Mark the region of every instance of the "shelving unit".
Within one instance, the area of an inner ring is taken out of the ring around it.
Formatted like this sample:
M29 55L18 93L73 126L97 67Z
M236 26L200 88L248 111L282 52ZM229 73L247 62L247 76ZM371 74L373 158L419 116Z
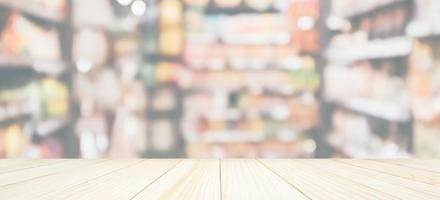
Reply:
M43 6L42 7L41 3L24 0L12 0L14 1L6 0L0 0L0 5L12 8L13 9L20 11L32 16L40 19L46 21L53 23L64 23L66 18L66 16L61 13L57 13L49 10ZM43 13L42 10L46 10Z
M391 7L396 6L402 3L406 3L409 1L407 0L386 0L382 1L378 1L375 3L367 3L367 5L358 6L358 7L354 9L350 7L343 15L343 17L348 18L354 18L363 16L383 10L387 9Z
M253 9L244 2L239 5L220 9L212 0L206 7L186 5L187 14L204 19L198 23L187 19L186 50L184 57L189 73L184 100L184 135L187 142L188 156L193 157L314 157L316 144L312 137L317 121L318 108L315 93L319 86L320 79L315 70L316 53L294 45L293 39L298 32L292 30L297 19L293 10L304 5L288 5L283 12L273 6L260 10ZM314 13L302 13L307 16Z
M160 14L145 21L142 25L142 40L145 45L141 49L141 53L143 57L144 65L143 69L144 75L143 79L145 83L147 92L148 102L147 109L145 115L148 122L147 135L147 148L142 157L153 158L182 158L187 156L185 148L186 144L183 138L182 127L182 100L185 92L180 88L177 72L184 62L182 57L183 33L184 25L181 20L183 11L183 4L181 1L169 0L164 1L159 1L149 4L153 9L157 9L159 13L173 12L178 17L174 17L170 15ZM170 46L179 46L179 49L169 49ZM169 43L168 39L180 44ZM175 37L178 37L177 42Z
M278 13L279 11L272 6L266 9L260 10L258 10L249 6L245 3L244 2L240 3L240 5L230 8L224 8L220 7L217 5L212 1L210 1L205 9L205 14L212 15L228 15L249 14L259 14L263 13L267 14L274 13Z
M418 157L425 158L440 158L440 150L438 147L440 137L439 132L439 113L437 105L439 87L437 74L440 69L438 65L440 46L439 28L436 22L439 16L440 2L428 0L423 2L415 1L414 8L416 13L408 26L406 32L407 35L414 38L414 48L408 60L409 65L408 88L412 102L411 107L414 118L414 152Z
M35 73L39 73L48 75L53 76L57 76L63 74L67 69L67 67L64 61L53 61L37 60L26 58L14 58L6 57L2 56L4 57L0 57L0 68L11 69L19 68L20 69L28 69L34 71Z
M332 47L326 50L326 56L328 60L337 61L342 61L351 62L360 60L379 59L408 56L412 49L412 39L407 37L394 37L396 38L379 39L357 44L347 44L347 46L339 47Z
M396 105L396 103L388 102L384 102L372 100L365 98L351 98L353 99L348 99L341 101L336 101L339 106L342 106L355 112L361 113L385 120L396 122L405 122L411 119L410 109L403 105Z
M406 61L413 50L413 38L405 33L407 27L413 15L413 1L407 0L392 0L388 1L372 1L366 4L348 4L343 7L335 7L330 15L343 17L349 25L350 31L333 32L328 39L330 41L325 52L326 66L323 71L326 80L323 98L325 102L323 109L330 112L321 116L323 123L328 125L326 138L334 150L333 154L345 157L406 157L413 149L413 129L414 119L406 92L405 81L409 70ZM355 138L368 137L360 141ZM342 74L347 77L345 83ZM392 95L391 91L396 91Z
M69 119L65 117L59 117L61 118L56 118L47 120L37 123L36 128L37 126L36 131L39 136L45 136L45 137L56 132L65 127L69 123Z
M65 7L61 9L53 7L49 8L42 2L18 0L16 1L0 0L0 7L6 14L19 16L32 26L53 31L59 36L57 43L61 51L58 59L51 59L32 57L32 53L28 55L12 55L9 51L6 55L7 50L0 49L0 72L3 77L9 77L1 88L0 93L4 93L0 102L5 104L1 108L3 114L0 124L1 133L5 138L7 134L29 141L29 145L20 147L18 142L6 144L9 140L0 140L5 146L11 147L16 145L15 149L6 149L6 152L0 152L0 156L44 158L57 157L69 157L72 150L67 144L73 142L68 135L74 133L68 128L71 121L69 105L71 103L68 92L71 88L70 75L71 77L69 51L64 50L71 47L64 42L71 40L69 34L64 34L70 29L70 1L60 1ZM59 88L57 90L53 87L62 87L66 90L65 94L61 94ZM14 101L22 102L20 106L10 107ZM38 99L40 105L36 107L36 99ZM38 90L41 96L34 96ZM52 97L47 93L48 89L52 93ZM66 106L66 113L62 111L64 106ZM49 99L54 97L55 93L57 99ZM63 112L63 115L53 114ZM20 132L11 132L12 129ZM27 141L19 141L24 143Z
M95 158L119 156L158 158L185 157L197 158L228 157L281 157L322 158L337 157L388 158L413 156L440 157L440 90L440 11L440 0L406 0L326 1L312 0L274 1L242 0L235 6L223 6L213 0L205 1L162 0L158 1L131 1L130 6L115 0L76 1L72 0L0 0L0 157L86 157ZM4 153L3 144L15 138L18 148ZM146 3L145 14L135 13L133 3ZM34 153L46 148L48 153ZM258 10L265 2L271 5ZM56 153L50 156L51 147Z

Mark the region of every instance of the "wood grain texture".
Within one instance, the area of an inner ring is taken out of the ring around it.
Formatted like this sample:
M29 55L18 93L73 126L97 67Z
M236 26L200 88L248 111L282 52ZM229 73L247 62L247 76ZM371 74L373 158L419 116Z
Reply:
M222 190L222 195L224 200L235 199L276 199L280 200L285 199L310 199L302 193L297 188L293 187L287 182L272 172L256 160L224 160L221 164Z
M143 190L132 199L138 200L161 199L177 199L181 200L190 199L202 199L217 200L221 199L220 192L220 164L218 160L184 160L162 177L148 187Z
M440 199L440 161L436 160L309 160L278 159L274 160L236 159L204 159L136 160L65 160L0 160L0 199L22 200L37 199L41 200L78 199L124 199L128 200L205 199L210 200L263 199L321 199L325 200L336 199L418 199L429 200Z
M60 162L64 162L66 160L21 160L23 159L17 160L9 160L3 159L1 160L0 161L0 174L2 174L10 172L31 168L48 165L55 164Z

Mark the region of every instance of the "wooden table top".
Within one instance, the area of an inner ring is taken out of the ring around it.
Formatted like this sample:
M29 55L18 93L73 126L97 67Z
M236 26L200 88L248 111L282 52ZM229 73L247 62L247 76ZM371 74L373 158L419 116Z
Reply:
M151 199L202 199L211 200L218 199L222 200L233 199L266 199L270 200L293 199L345 199L349 200L360 199L415 199L419 200L440 199L440 160L434 160L285 160L227 159L195 160L191 159L183 160L174 160L0 160L0 199L5 200L18 199L22 200L47 199L61 200L66 199L113 199L117 200L130 199L142 200Z

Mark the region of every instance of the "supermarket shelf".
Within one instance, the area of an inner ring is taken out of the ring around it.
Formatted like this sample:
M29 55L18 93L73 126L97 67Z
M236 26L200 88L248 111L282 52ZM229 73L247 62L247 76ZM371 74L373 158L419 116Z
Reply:
M22 113L12 116L2 117L0 120L0 127L8 126L9 125L15 123L20 123L29 119L30 117L29 113Z
M391 121L404 122L409 120L411 115L409 108L407 110L402 106L395 103L372 100L364 98L353 98L343 101L336 101L337 104L353 111L365 114L382 119Z
M205 136L201 137L202 142L215 143L235 143L254 142L260 142L264 140L265 138L265 134L252 132L240 131L228 131L226 132L209 132L202 134Z
M348 62L352 61L370 59L375 59L406 56L411 52L413 44L411 39L407 37L396 37L394 38L385 39L379 40L375 40L367 42L340 47L331 47L325 51L325 55L329 60L336 61L344 61Z
M223 8L216 6L213 4L210 5L206 8L205 13L205 14L210 15L231 15L246 14L250 14L275 13L279 13L279 11L272 7L269 8L264 10L257 10L250 7L243 3L242 4L236 7L230 8Z
M380 1L382 2L376 5L367 6L363 6L359 9L352 9L347 12L344 14L342 15L346 18L353 18L371 13L376 11L385 9L391 7L392 7L401 3L404 3L409 0L389 0L385 1Z
M131 199L135 200L150 199L181 199L186 196L190 199L251 199L255 200L270 199L438 199L440 192L437 186L440 182L439 171L440 161L411 159L401 160L380 160L306 159L160 159L95 160L91 159L61 160L3 160L1 170L8 173L0 174L2 185L7 188L0 190L0 195L6 199L34 199L41 196L41 199Z
M353 145L351 146L342 146L339 144L330 140L329 143L335 150L336 152L344 157L348 158L367 159L395 159L399 158L400 159L404 159L409 158L409 155L405 153L401 152L400 152L396 155L386 155L388 156L382 155L377 155L370 152L365 149L358 146Z
M29 1L17 0L0 0L0 5L6 6L23 12L32 16L46 21L58 23L62 22L65 18L65 17L56 13L50 12L47 11L47 9L41 6L36 3L32 4L29 4ZM44 12L41 11L46 11Z
M415 31L411 33L407 33L408 38L409 37L416 38L439 38L440 36L440 30L432 30L425 32Z
M25 58L13 58L5 56L0 56L0 68L11 69L30 69L38 73L56 76L64 72L67 68L65 63L60 61L52 61L36 60Z
M13 123L19 123L25 121L29 119L31 114L27 108L26 110L26 106L22 104L14 104L10 105L6 105L0 106L0 126L6 126Z
M67 125L69 121L68 118L64 117L59 117L61 118L56 118L43 121L37 124L36 130L39 136L47 136L59 130Z
M258 132L244 131L230 131L222 132L224 131L221 131L217 132L209 132L203 133L203 136L198 139L198 141L206 143L258 143L266 141L292 142L296 141L298 140L296 136L295 137L283 138L268 138L266 134Z

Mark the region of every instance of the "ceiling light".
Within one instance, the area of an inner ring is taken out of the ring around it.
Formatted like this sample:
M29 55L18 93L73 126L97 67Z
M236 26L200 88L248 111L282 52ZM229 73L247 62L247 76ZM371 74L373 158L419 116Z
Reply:
M131 10L133 14L137 16L141 16L145 14L146 10L146 6L147 7L145 2L141 0L136 0L136 2L135 0L131 6Z

